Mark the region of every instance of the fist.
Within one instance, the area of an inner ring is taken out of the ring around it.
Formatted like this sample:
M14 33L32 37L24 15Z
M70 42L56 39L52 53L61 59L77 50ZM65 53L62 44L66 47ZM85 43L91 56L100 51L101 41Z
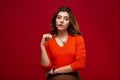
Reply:
M52 39L52 35L50 34L43 34L42 41L41 39L41 44L44 44L51 39Z

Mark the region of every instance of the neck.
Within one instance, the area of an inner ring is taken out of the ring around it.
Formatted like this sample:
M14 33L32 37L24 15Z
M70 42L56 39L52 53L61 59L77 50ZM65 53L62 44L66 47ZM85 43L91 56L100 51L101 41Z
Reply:
M58 38L59 40L62 44L63 46L65 44L68 38L68 34L69 35L67 31L63 32L65 31L59 31L57 36L57 40Z
M59 37L64 37L68 36L68 32L66 31L59 31L58 34Z

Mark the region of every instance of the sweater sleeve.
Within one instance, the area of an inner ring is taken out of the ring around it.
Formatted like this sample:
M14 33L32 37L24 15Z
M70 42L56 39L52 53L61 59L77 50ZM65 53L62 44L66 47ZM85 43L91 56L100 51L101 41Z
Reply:
M72 68L73 71L75 71L85 67L85 62L86 56L85 45L84 40L82 36L77 36L76 39L76 50L75 55L76 53L75 61L71 64L70 64Z
M52 67L52 61L50 53L48 41L45 45L45 47L47 52L48 58L49 56L50 64L47 66L46 66L42 64L40 64L40 65L45 72L48 72Z

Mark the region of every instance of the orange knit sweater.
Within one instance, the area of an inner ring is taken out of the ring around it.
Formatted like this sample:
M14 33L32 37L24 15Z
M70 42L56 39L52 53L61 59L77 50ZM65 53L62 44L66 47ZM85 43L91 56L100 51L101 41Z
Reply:
M52 68L56 68L68 65L71 65L73 71L76 71L82 69L80 68L84 68L85 64L86 53L85 48L84 40L82 36L78 36L77 34L77 36L73 36L69 35L68 39L64 46L62 47L59 46L56 41L55 38L52 39L48 41L45 45L49 59L50 59L50 64L47 66L41 65L44 70L47 71L48 71Z

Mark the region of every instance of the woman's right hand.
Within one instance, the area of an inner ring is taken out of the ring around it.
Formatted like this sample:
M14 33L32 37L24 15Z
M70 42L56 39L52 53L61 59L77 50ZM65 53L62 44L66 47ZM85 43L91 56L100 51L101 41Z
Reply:
M52 35L50 34L43 34L41 42L41 45L44 45L48 40L52 39Z

